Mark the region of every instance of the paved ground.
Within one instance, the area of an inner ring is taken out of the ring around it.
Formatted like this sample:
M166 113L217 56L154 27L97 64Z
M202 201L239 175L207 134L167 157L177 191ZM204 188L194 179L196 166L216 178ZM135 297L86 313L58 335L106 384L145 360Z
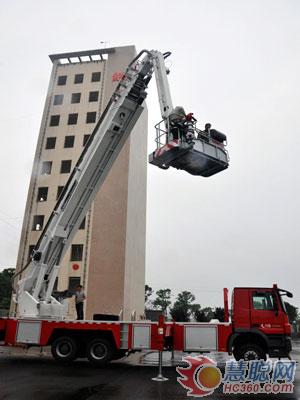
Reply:
M153 365L156 360L156 354L150 354L132 357L123 361L115 362L102 369L94 369L86 361L78 361L69 366L59 366L46 354L39 355L36 350L25 355L20 350L10 355L6 349L0 352L0 400L101 400L112 399L125 400L129 399L144 400L152 399L175 400L187 399L186 391L177 382L177 373L171 362L170 355L166 354L165 360L164 375L170 379L166 382L155 382L150 379L157 375L157 368ZM255 396L256 400L265 399L300 399L300 370L296 372L295 391L294 395L273 395ZM233 398L237 400L254 398L254 395L231 396L220 393L214 393L209 399ZM295 344L294 358L300 360L300 344ZM225 358L217 355L218 364L222 370L225 364ZM182 355L177 355L177 361Z

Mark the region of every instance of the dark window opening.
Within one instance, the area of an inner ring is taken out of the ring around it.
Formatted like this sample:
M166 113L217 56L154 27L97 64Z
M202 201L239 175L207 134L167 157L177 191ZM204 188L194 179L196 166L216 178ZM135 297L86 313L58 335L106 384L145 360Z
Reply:
M44 219L44 215L34 215L33 220L32 230L35 231L39 231L43 229Z
M80 231L81 230L85 229L85 224L86 218L84 218L81 223L79 227Z
M58 201L58 199L60 196L64 188L64 186L58 186L57 191L56 201L57 199Z
M97 102L99 97L99 91L93 91L89 92L89 102Z
M83 253L83 245L81 244L73 244L71 247L71 254L70 261L82 261Z
M50 161L46 161L42 163L42 167L41 174L44 175L49 175L51 174L52 166L52 162Z
M80 103L81 95L81 93L73 93L71 97L71 103Z
M68 125L72 125L77 124L78 117L78 113L71 113L73 114L69 114L68 117Z
M47 201L48 193L48 187L39 187L38 190L37 200L38 202L42 202Z
M30 261L31 259L32 254L34 249L35 249L35 245L29 245L28 252L28 256L27 261Z
M92 77L91 81L93 82L97 82L100 81L101 77L101 72L94 72L93 74L92 72Z
M84 74L76 74L74 79L74 83L77 84L81 83L83 82Z
M59 124L60 119L60 115L52 115L50 118L50 126L58 126Z
M86 123L92 123L96 122L96 112L87 112L86 121Z
M70 148L74 147L75 136L73 135L69 135L71 136L66 136L65 139L64 144L64 148Z
M69 173L71 170L71 165L72 161L70 160L62 160L61 162L61 166L60 173Z
M80 286L80 277L69 277L68 290L68 291L73 292L74 292L74 295L78 286L79 284Z
M67 81L67 76L65 75L63 76L58 76L58 79L57 84L60 85L65 85Z
M55 95L54 98L53 105L59 105L63 104L63 97L65 96L61 95Z
M56 137L48 137L46 140L46 144L45 149L54 149L56 144Z
M84 147L87 143L91 135L89 134L85 134L83 140L83 145Z

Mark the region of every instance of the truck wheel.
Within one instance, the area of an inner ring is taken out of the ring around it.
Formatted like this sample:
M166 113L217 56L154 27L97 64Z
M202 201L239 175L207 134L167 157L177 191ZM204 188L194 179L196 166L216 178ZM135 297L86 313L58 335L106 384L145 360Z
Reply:
M52 344L51 348L51 352L55 360L56 360L62 363L69 363L75 360L76 359L77 351L77 346L76 342L72 337L68 336L64 336L57 338Z
M104 338L95 338L90 341L87 345L87 349L86 356L91 364L95 366L101 366L107 364L113 357L113 351L112 346L110 342Z
M235 356L236 360L240 360L242 359L246 361L255 360L259 360L261 359L266 360L266 352L258 345L254 343L248 343L243 345L238 349L237 349L233 352L234 358Z

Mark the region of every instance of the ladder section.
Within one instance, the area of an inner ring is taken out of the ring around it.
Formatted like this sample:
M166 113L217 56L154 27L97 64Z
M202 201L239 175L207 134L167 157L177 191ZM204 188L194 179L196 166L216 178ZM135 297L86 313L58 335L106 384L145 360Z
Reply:
M45 227L35 248L26 278L18 282L20 295L27 291L25 303L28 299L28 294L35 302L46 301L55 301L51 296L54 283L59 270L58 266L71 242L85 215L111 168L144 108L142 104L147 95L145 91L153 73L151 58L147 54L143 60L130 65L127 69L122 80L113 94L105 110L95 128L66 185ZM33 307L39 308L36 303ZM41 314L41 309L36 311ZM32 315L32 309L29 314Z

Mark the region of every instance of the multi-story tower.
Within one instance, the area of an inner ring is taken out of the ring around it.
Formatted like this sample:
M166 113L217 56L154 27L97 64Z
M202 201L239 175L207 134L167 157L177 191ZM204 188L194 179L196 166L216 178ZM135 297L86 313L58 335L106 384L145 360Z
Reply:
M87 295L86 306L86 318L91 319L95 313L119 314L122 309L124 319L129 319L133 311L138 316L143 314L144 306L145 252L147 131L147 112L145 109L93 203L62 262L57 283L57 291L73 290L79 283L83 284ZM28 194L17 263L17 272L26 263L49 217L62 190L97 121L128 64L136 55L134 46L127 46L106 49L50 55L53 66L43 114Z

